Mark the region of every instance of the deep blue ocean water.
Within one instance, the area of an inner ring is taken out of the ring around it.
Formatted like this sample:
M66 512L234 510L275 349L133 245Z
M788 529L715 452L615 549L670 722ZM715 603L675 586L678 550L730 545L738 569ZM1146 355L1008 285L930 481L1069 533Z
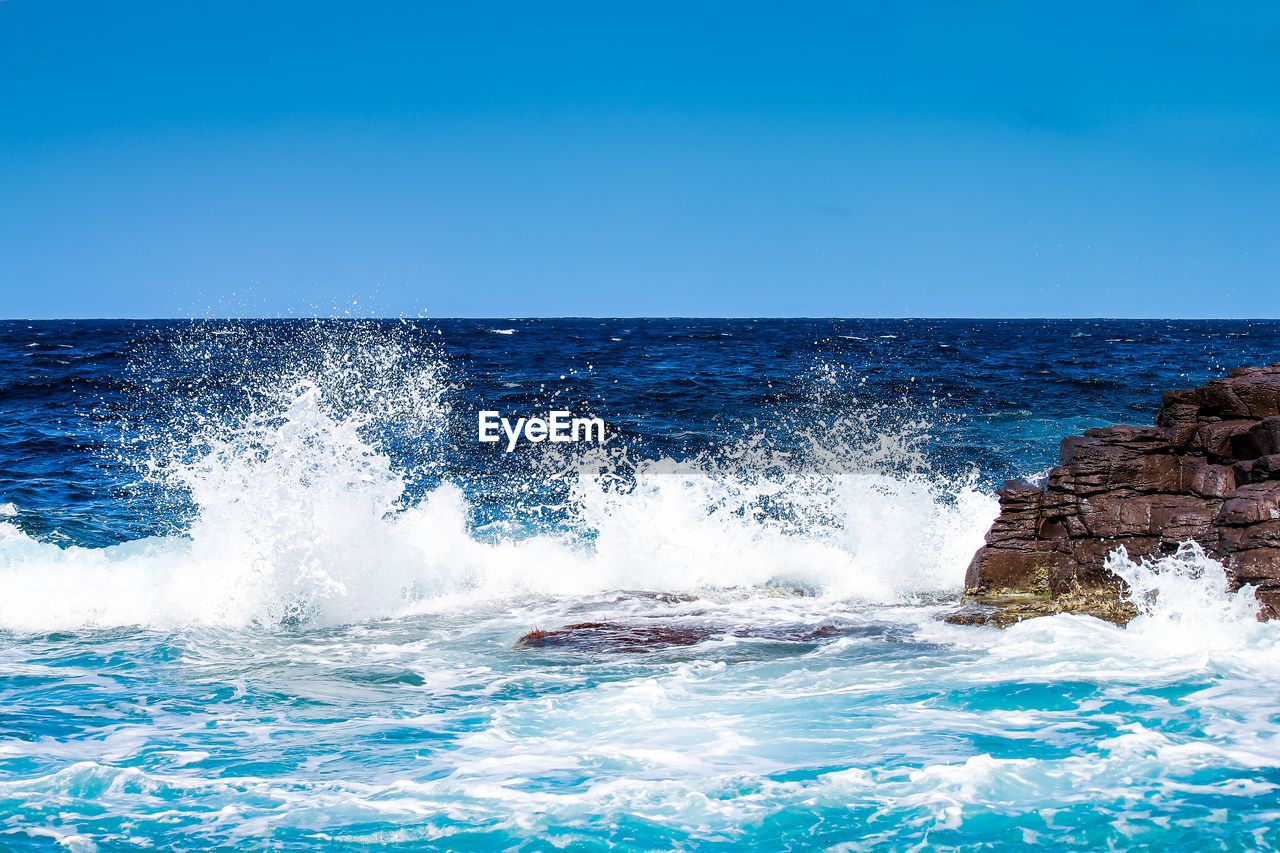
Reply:
M994 489L1007 477L1033 477L1055 461L1060 438L1097 425L1152 422L1161 389L1194 386L1237 365L1280 361L1280 323L1235 321L627 320L165 321L0 322L0 849L860 850L865 849L1269 849L1279 846L1280 627L1256 622L1249 592L1230 592L1217 565L1195 553L1119 570L1160 587L1158 600L1124 629L1081 616L1036 619L1005 631L942 623L960 595L966 565L996 511ZM513 452L476 441L478 411L530 417L556 408L606 420L607 444L522 444Z

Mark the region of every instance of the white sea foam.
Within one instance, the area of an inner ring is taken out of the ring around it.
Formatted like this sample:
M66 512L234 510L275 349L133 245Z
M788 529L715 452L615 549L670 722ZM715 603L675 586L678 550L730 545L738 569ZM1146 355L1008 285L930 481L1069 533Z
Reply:
M1123 627L1085 616L1063 615L1026 620L1003 631L961 633L933 627L947 641L983 648L1006 677L1081 678L1104 681L1174 681L1195 672L1219 672L1269 682L1280 675L1280 623L1258 621L1258 605L1251 587L1232 590L1225 568L1190 541L1175 554L1159 559L1132 560L1122 548L1112 554L1106 566L1125 581L1139 615Z
M506 839L585 831L584 814L605 825L641 819L656 847L674 837L758 839L758 827L777 822L796 847L815 847L822 831L869 846L955 846L996 829L1062 847L1094 850L1111 825L1124 840L1133 832L1218 832L1209 809L1238 809L1243 828L1274 824L1274 769L1280 766L1271 684L1269 639L1280 626L1254 622L1243 594L1220 582L1215 564L1189 548L1163 561L1115 563L1132 582L1143 614L1126 628L1075 615L1035 619L1001 632L941 625L923 608L845 606L825 598L763 598L689 604L706 616L808 624L834 614L876 626L901 614L908 631L872 639L854 654L838 639L781 661L703 651L687 660L648 657L602 677L596 667L516 666L496 639L527 628L540 606L564 621L575 604L528 599L520 608L488 607L405 624L389 623L325 635L234 635L245 643L190 642L183 665L191 680L239 683L250 659L254 681L295 701L316 697L351 712L349 720L299 724L297 714L246 713L241 694L190 709L186 702L153 703L146 718L109 718L103 730L69 740L12 741L11 756L44 756L44 769L18 780L0 780L0 798L17 813L49 814L110 846L116 814L129 813L135 831L165 836L176 824L206 846L233 846L273 832L380 843L419 842L459 835L464 847L479 830ZM422 674L426 687L381 689L373 705L344 701L362 689L349 675L390 665ZM110 696L122 683L87 666L55 669L63 679L46 687L64 703L68 684ZM404 750L405 730L438 731L443 717L457 735ZM127 660L137 640L113 638L101 657ZM186 753L212 732L219 738L211 758ZM329 745L342 736L360 745L335 756ZM1211 636L1224 630L1239 643L1232 648ZM291 760L313 748L312 763Z
M1123 547L1116 549L1104 565L1126 582L1131 600L1140 612L1139 624L1190 624L1199 626L1245 624L1256 620L1258 605L1251 585L1233 591L1224 565L1207 556L1199 544L1189 541L1179 547L1175 554L1155 560L1149 558L1133 561Z
M334 409L319 381L299 380L245 423L204 430L193 453L164 467L167 479L187 490L199 511L187 535L148 539L106 548L59 547L28 538L12 525L0 523L0 627L25 631L117 626L342 624L394 616L466 598L499 598L532 594L581 594L614 588L680 590L798 586L818 594L876 602L903 602L960 589L966 564L995 513L995 501L971 483L942 483L917 466L891 473L884 461L909 457L911 448L879 437L856 448L828 429L825 442L816 439L803 467L756 441L683 464L583 455L557 473L571 482L567 530L476 535L463 491L448 481L404 508L405 478L366 436L363 410ZM439 402L419 389L418 400Z

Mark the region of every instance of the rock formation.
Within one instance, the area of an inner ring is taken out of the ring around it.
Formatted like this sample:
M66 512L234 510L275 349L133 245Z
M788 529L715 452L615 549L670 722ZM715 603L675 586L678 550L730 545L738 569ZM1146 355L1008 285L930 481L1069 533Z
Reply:
M1108 554L1123 545L1133 559L1172 554L1183 541L1192 540L1225 565L1235 584L1254 584L1266 618L1280 616L1280 363L1268 367L1232 369L1228 376L1191 390L1165 392L1154 427L1118 426L1090 430L1062 442L1060 460L1040 486L1012 480L999 490L1001 512L969 567L966 580L967 605L951 621L1007 624L1028 616L1067 611L1088 613L1123 623L1133 615L1123 599L1123 583L1103 566Z

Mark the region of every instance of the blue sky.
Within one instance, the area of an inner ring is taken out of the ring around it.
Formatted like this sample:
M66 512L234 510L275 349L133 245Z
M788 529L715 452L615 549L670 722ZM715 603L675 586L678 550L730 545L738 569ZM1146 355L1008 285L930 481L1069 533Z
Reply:
M390 316L1280 316L1280 7L1274 4L1042 3L560 3L100 2L0 0L0 317L373 315Z

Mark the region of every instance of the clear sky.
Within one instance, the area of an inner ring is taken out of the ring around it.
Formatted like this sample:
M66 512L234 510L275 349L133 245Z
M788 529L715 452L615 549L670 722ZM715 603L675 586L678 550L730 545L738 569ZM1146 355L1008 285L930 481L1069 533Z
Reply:
M0 317L384 315L471 316L1280 316L1280 4L1158 2L1048 3L450 2L0 0Z

